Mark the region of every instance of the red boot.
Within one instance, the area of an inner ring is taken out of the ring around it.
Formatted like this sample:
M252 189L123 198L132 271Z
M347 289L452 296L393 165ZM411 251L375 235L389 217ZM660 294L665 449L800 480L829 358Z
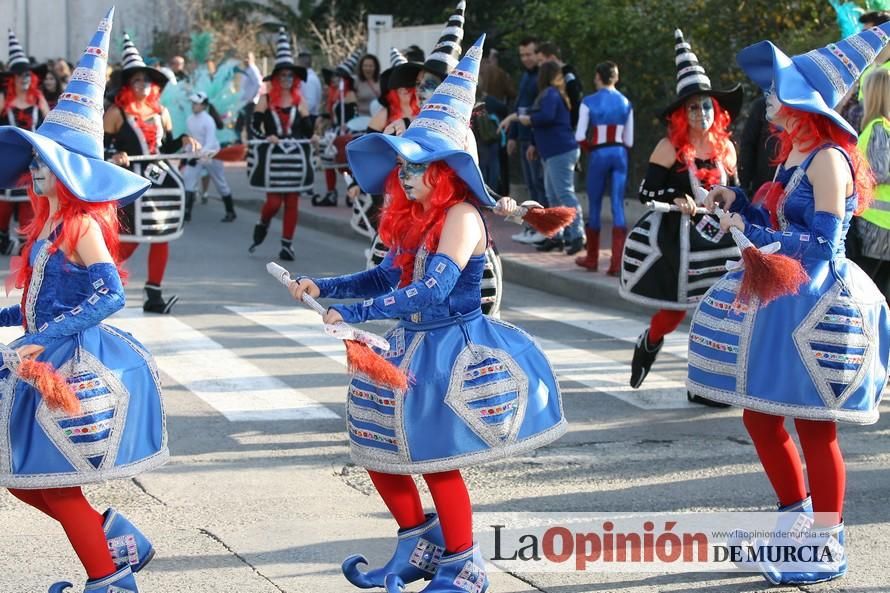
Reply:
M575 258L575 263L580 266L594 272L598 270L599 244L600 231L585 227L585 231L587 244L587 250L586 255Z
M607 275L614 276L620 275L623 250L626 237L626 229L622 227L612 227L612 249L610 265L607 271Z

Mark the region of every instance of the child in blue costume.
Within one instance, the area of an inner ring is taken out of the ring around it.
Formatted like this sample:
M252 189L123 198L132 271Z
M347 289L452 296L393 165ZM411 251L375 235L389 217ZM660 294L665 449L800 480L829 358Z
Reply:
M856 131L833 109L890 38L890 23L791 59L767 40L743 49L738 56L739 65L767 94L767 118L781 129L779 156L784 162L777 173L777 183L761 189L764 205L751 203L739 188L715 188L707 196L706 207L722 204L730 212L721 218L721 228L738 227L757 246L778 242L783 254L798 258L810 277L797 294L781 297L767 304L735 302L743 271L728 273L706 293L693 317L689 346L688 389L718 401L743 407L743 419L783 511L794 520L812 521L828 534L818 544L832 555L802 567L763 564L764 575L772 584L809 584L841 577L847 569L842 516L846 470L837 439L836 423L871 424L878 420L878 405L886 383L890 350L890 325L886 301L865 273L844 257L844 240L852 215L866 207L873 186L867 163L856 151ZM807 485L798 452L784 425L787 417L794 419L807 467Z
M296 299L304 292L324 298L366 298L356 304L331 306L324 321L357 323L377 319L399 319L399 325L387 334L392 349L382 354L410 375L409 389L392 391L362 376L354 376L349 387L347 418L352 459L369 471L372 481L400 527L395 553L385 566L365 572L357 567L366 561L361 555L348 558L342 565L347 579L359 588L384 587L394 593L410 581L432 578L424 593L483 593L488 587L484 561L472 533L472 509L460 468L533 450L558 438L566 429L558 385L547 358L530 337L520 329L480 314L480 285L488 236L477 205L493 206L476 161L464 150L475 94L484 37L479 39L436 91L402 137L371 133L347 145L350 166L364 191L390 194L381 221L381 233L392 248L379 267L353 275L322 279L301 279L291 285ZM412 474L422 474L430 489L438 513L425 515Z
M100 322L124 306L124 292L113 256L117 247L117 208L132 202L145 192L150 182L103 160L102 111L107 52L114 9L102 20L58 104L35 133L15 127L0 127L0 188L17 187L30 168L31 182L29 193L36 212L23 253L27 263L18 275L19 286L25 289L22 304L0 309L0 323L5 326L23 325L26 334L10 345L17 352L3 356L35 357L58 370L79 400L80 412L73 415L49 408L34 385L12 374L7 365L0 373L0 486L9 488L13 495L60 522L87 573L86 593L138 593L133 573L143 568L155 553L148 539L113 508L100 515L85 498L80 486L116 478L128 478L162 465L169 458L159 377L150 354L132 336ZM51 586L50 593L59 593L72 585L64 581Z

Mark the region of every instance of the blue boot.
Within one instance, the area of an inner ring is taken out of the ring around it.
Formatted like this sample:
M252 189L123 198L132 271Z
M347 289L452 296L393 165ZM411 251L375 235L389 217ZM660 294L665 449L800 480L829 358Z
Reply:
M767 581L774 585L805 585L823 582L839 578L847 573L847 560L845 549L844 524L842 523L829 528L811 528L818 532L825 531L828 535L822 541L817 543L816 560L803 565L799 562L794 564L792 570L780 571L778 567L771 565L766 567L763 574Z
M125 567L106 577L87 581L84 589L84 593L138 593L138 589L133 575L129 566ZM59 582L51 586L48 593L65 593L66 589L74 586L68 582Z
M392 557L383 567L365 572L359 570L358 565L367 563L366 557L359 555L353 555L344 560L341 568L347 580L358 588L383 587L387 575L396 575L402 583L408 583L422 579L430 580L435 572L438 562L444 551L444 540L438 517L434 514L427 514L427 520L417 527L399 531L397 547Z
M109 508L104 514L103 528L113 560L118 568L129 564L133 573L139 572L154 558L155 551L151 543L145 535L140 531L125 517L113 508Z
M472 548L455 554L443 555L439 563L438 570L430 583L420 593L485 593L488 589L489 583L485 569L485 563L477 543ZM405 583L400 580L397 575L387 575L385 585L387 593L401 593Z

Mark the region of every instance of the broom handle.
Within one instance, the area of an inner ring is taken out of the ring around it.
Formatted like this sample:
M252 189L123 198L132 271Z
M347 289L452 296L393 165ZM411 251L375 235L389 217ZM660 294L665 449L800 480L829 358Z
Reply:
M139 155L131 156L127 159L131 162L143 162L152 161L173 160L196 159L211 157L215 152L204 153L198 152L192 152L174 153L154 155Z
M750 247L755 247L753 243L747 238L741 230L734 226L733 225L730 229L731 236L739 248L739 249L743 250ZM714 214L721 218L728 214L719 206L714 209Z
M652 211L665 213L670 212L677 212L682 211L680 207L674 204L664 203L666 202L649 201L644 204L645 207ZM703 207L696 207L694 214L698 215L701 214L708 214L712 213Z
M267 263L267 271L280 282L283 286L288 287L293 279L288 271L281 266L273 262ZM326 309L321 305L312 297L308 293L304 292L301 298L303 303L323 317L326 313Z

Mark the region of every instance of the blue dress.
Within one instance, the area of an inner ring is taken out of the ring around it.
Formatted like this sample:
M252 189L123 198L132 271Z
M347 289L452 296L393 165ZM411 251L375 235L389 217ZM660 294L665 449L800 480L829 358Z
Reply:
M391 350L380 353L409 375L409 389L395 391L372 382L367 376L354 375L348 388L347 417L351 456L355 463L370 470L398 474L414 474L446 471L526 452L558 439L566 430L559 387L548 359L529 335L513 325L482 315L480 308L480 286L485 264L484 254L471 257L445 300L402 318L397 326L386 334ZM384 303L394 302L400 292L416 294L415 284L392 293L400 273L391 269L385 287L359 295L354 289L348 296L380 296ZM348 276L317 281L323 296L347 296ZM415 258L414 279L417 283L434 265L423 248ZM389 265L391 254L380 266ZM380 273L372 270L361 275Z
M160 380L152 356L129 333L98 323L74 335L53 339L37 359L51 364L66 378L81 402L83 416L73 417L49 409L33 386L11 374L7 368L0 369L0 486L12 488L48 488L73 486L135 476L165 463L169 455ZM87 269L68 260L61 250L51 251L49 240L36 242L31 252L32 274L24 310L26 333L32 334L64 314L76 314L78 305L84 305L96 291ZM23 345L26 335L9 345L13 348Z
M781 231L746 226L746 234L757 233L783 244L782 253L795 240L807 255L800 259L810 278L797 295L783 296L762 307L754 300L746 306L733 306L743 270L726 274L705 294L693 316L689 345L688 389L695 394L760 412L797 418L869 424L878 420L878 405L887 379L890 332L886 300L864 272L844 256L844 240L856 203L855 194L847 199L843 220L824 213L816 213L812 186L805 173L816 152L812 152L800 166L780 170L777 179L785 185L785 195L777 207ZM741 212L750 220L765 220L761 208L747 206ZM832 218L835 222L834 242L822 229ZM827 256L814 257L822 247Z

